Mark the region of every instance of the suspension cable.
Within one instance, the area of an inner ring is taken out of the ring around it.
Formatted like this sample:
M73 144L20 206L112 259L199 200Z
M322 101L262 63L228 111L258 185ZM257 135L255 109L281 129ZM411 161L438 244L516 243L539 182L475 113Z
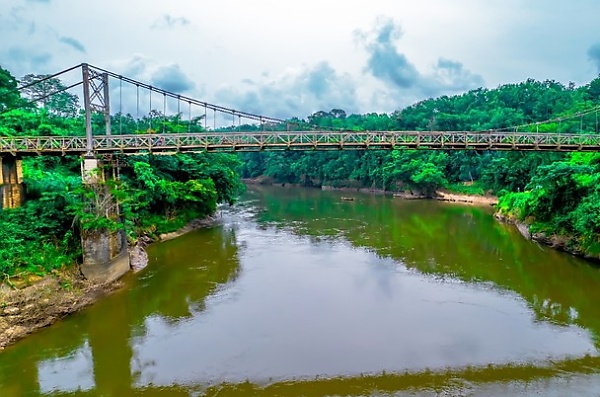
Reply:
M14 90L12 91L20 91L27 88L40 83L54 78L78 68L83 66L85 64L80 64L61 71L56 73L52 75L49 75L39 80L37 80L31 83L18 87Z
M166 96L167 95L163 94L163 123L162 121L163 127L163 133L165 133L166 127Z
M123 116L122 107L122 81L123 80L119 79L119 116L120 114L119 121L119 134L122 135L122 120Z
M47 94L27 100L28 104L34 104L34 103L42 101L52 96L63 92L83 84L83 82L79 82L55 91L51 93Z
M543 124L548 124L553 123L560 122L564 120L571 120L577 118L582 118L587 115L594 113L597 113L600 108L600 106L596 106L585 111L577 112L571 115L567 116L562 115L557 117L540 122L535 122L518 125L519 128L523 128L532 127L536 124L540 123ZM491 130L497 132L508 131L516 127L514 126L510 127L502 128Z
M188 133L192 132L191 131L192 118L191 117L191 111L192 103L190 102L188 102L189 106L188 111Z
M285 120L272 117L268 117L221 106L198 100L193 98L173 93L169 91L158 88L152 86L127 77L122 76L124 81L130 84L137 84L143 88L162 93L169 97L177 98L178 95L184 100L199 106L205 106L214 111L230 114L234 112L245 118L257 121L259 121L261 117L266 120L276 123L285 123ZM94 69L110 75L116 78L116 74L107 70L94 66L89 65Z
M151 133L152 131L152 88L150 88L149 97L149 114L148 112L149 118L149 129Z
M136 110L136 131L139 131L139 109L140 105L139 96L139 87L140 86L136 85L136 103L137 101Z

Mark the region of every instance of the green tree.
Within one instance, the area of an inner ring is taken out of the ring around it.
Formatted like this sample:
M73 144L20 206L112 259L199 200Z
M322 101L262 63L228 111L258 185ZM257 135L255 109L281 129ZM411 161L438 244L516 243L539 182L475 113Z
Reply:
M551 164L539 167L527 187L531 192L530 206L532 215L538 220L544 222L555 221L557 227L565 228L569 229L569 213L576 208L589 191L589 187L581 183L584 179L580 176L592 174L592 168L587 165L572 164L568 162L560 161Z
M423 193L428 197L433 197L437 189L443 187L447 182L442 171L435 165L431 163L424 163L419 169L416 173L411 176L411 180L419 187L423 189Z
M0 113L6 112L7 110L14 109L24 106L25 104L24 100L22 99L18 90L18 81L11 75L9 71L5 69L0 66Z

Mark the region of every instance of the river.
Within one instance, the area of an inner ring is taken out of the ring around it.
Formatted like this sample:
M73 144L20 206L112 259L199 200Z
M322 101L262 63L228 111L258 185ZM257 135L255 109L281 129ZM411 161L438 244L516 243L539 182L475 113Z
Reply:
M251 187L235 207L222 209L219 224L149 247L150 267L124 278L126 287L93 306L31 336L0 353L0 397L47 395L58 396L434 396L443 395L530 396L600 396L600 270L595 265L525 240L514 228L494 221L491 209L428 201L407 201L380 196L301 189Z

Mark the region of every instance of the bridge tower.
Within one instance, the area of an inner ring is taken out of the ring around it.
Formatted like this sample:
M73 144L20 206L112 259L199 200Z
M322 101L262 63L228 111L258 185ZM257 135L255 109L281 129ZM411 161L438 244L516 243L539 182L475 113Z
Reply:
M109 91L109 79L107 73L102 73L90 68L88 64L82 64L84 105L87 146L87 156L93 156L93 138L92 123L91 119L93 110L104 115L105 129L105 135L111 136L110 102Z
M100 73L90 68L86 63L82 65L85 120L87 141L86 152L83 156L81 170L83 183L92 193L86 204L87 212L98 217L106 217L115 222L120 223L121 218L118 204L109 189L110 181L117 179L118 174L115 161L110 155L100 159L94 151L93 143L92 112L98 112L104 115L105 133L108 137L111 133L110 114L109 81L107 73ZM130 262L126 237L124 229L120 227L115 230L82 230L83 263L81 269L86 278L108 281L117 279L130 269Z
M22 162L20 158L12 155L4 155L0 157L0 195L1 209L14 208L18 208L23 204L25 196L24 191L22 167Z

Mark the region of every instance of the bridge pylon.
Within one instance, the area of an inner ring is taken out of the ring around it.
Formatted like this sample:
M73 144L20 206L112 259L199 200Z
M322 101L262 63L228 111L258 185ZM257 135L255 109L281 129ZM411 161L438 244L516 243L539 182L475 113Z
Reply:
M111 133L110 102L109 89L109 73L99 72L89 67L89 64L82 64L83 86L83 94L87 147L87 156L92 155L93 148L92 112L95 111L103 114L105 126L105 135L110 137Z

